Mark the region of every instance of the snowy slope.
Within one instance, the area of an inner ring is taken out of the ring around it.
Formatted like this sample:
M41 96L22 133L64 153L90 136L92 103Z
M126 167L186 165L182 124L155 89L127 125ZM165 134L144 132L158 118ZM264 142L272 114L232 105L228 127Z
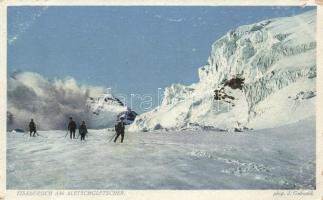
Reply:
M108 143L108 139L115 133L104 130L89 130L89 135L84 143L77 140L64 139L65 131L40 131L41 136L33 138L18 132L14 133L7 132L7 189L315 189L315 118L312 117L297 123L276 128L232 133L212 131L196 131L166 132L162 134L126 132L125 143L121 144Z
M137 117L134 123L130 126L129 130L134 131L185 129L195 127L215 127L223 129L243 129L244 127L257 128L273 127L294 122L316 114L314 111L316 91L315 85L316 79L316 44L315 35L316 11L312 10L297 16L271 19L254 24L241 26L229 32L214 43L207 64L199 69L199 82L189 86L174 84L165 89L163 101L161 105L155 109ZM220 94L215 100L215 93Z

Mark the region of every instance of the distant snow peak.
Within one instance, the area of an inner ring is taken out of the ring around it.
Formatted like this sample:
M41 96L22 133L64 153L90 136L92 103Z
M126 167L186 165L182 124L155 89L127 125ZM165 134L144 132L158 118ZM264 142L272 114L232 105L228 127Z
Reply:
M91 97L89 97L86 104L87 104L87 110L89 114L90 123L93 127L100 128L113 127L116 123L121 117L124 117L125 119L126 124L130 124L133 122L137 115L137 113L133 111L129 108L118 98L112 95L111 88L107 88L107 93L99 95L97 98Z
M315 38L316 22L316 11L313 10L297 16L272 19L249 25L242 26L230 31L214 43L207 64L198 69L199 82L187 86L179 84L173 84L165 89L164 96L161 105L152 111L139 115L129 129L131 131L170 130L193 129L197 127L211 127L226 130L242 130L246 128L259 128L274 127L295 122L311 116L315 115L316 77L316 42Z

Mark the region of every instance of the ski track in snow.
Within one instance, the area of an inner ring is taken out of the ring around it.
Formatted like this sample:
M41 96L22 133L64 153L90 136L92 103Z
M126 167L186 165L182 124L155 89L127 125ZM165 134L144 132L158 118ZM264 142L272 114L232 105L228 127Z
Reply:
M7 133L7 189L14 189L311 189L315 188L315 118L311 118L291 125L270 129L257 130L238 133L231 133L208 131L155 132L135 133L126 132L124 144L107 142L114 133L103 130L91 130L86 142L80 142L80 140L70 140L69 135L65 138L66 131L42 131L38 132L45 137L29 137L29 134L17 133Z

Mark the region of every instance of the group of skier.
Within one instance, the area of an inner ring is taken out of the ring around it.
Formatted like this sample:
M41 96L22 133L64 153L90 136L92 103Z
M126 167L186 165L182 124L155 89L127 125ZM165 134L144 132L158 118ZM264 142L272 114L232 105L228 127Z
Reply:
M75 135L76 130L77 126L75 122L75 120L74 122L71 116L70 119L68 126L68 129L70 133L70 139L74 139L76 138ZM81 137L81 141L84 140L85 140L85 135L88 133L87 128L85 124L85 121L82 121L81 125L79 127L79 134Z
M115 144L120 134L121 136L121 143L123 143L125 130L125 126L124 117L121 117L119 122L115 125L115 129L116 133L113 137L115 137L114 142ZM70 139L76 139L75 134L76 133L77 125L75 121L74 121L72 117L70 117L69 120L68 127L67 127L70 134ZM85 121L82 121L80 126L79 127L79 134L81 137L81 141L84 140L85 142L85 137L88 133ZM36 132L37 133L36 129L36 125L33 119L32 118L29 124L30 137L35 137ZM65 137L67 136L68 132L67 133Z

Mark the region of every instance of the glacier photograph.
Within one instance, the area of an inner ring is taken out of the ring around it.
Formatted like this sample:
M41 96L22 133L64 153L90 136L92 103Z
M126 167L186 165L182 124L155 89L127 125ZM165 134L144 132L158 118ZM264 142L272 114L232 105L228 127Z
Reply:
M8 6L7 11L7 76L6 189L11 190L231 190L316 190L316 70L316 6L85 6Z

